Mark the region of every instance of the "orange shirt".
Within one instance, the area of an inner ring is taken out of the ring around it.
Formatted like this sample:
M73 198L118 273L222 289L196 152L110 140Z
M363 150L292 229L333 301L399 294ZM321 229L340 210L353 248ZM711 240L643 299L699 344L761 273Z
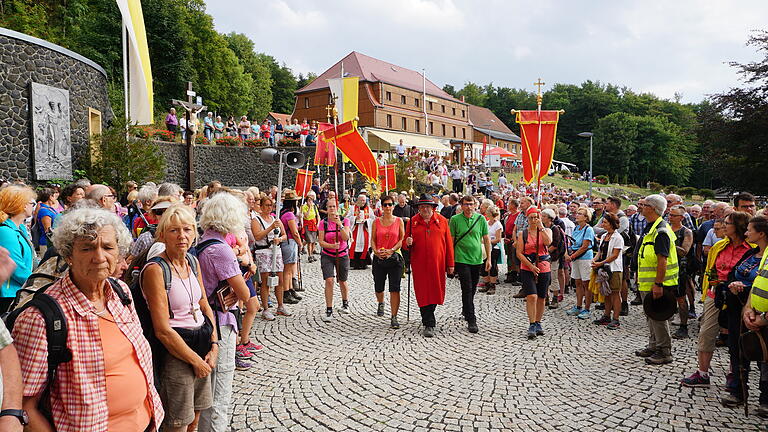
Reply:
M151 408L146 385L137 385L136 383L144 384L146 380L133 346L113 321L113 317L107 312L99 320L99 329L102 341L111 341L102 345L105 368L106 388L106 395L108 411L108 431L143 431L149 423L151 418Z

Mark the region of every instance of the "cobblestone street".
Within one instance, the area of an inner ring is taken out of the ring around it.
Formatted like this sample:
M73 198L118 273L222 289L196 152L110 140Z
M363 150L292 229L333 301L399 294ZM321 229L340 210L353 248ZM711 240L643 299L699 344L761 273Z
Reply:
M267 323L258 317L253 328L254 339L267 347L256 355L252 370L236 373L232 430L317 431L422 431L435 430L458 431L572 430L593 431L764 431L766 422L751 414L746 418L742 409L726 409L719 402L727 364L727 350L721 347L715 354L711 389L681 389L679 379L695 370L695 341L699 324L691 325L692 340L673 341L674 363L662 366L647 366L633 351L644 346L647 334L641 307L632 307L620 330L613 331L564 315L574 301L571 293L559 310L547 310L542 323L546 335L529 342L525 337L527 322L523 301L510 298L517 288L503 283L494 296L476 295L480 332L472 336L460 318L460 289L456 280L449 280L446 304L437 309L438 327L434 339L423 339L414 295L411 299L410 321L406 323L407 279L402 282L401 330L390 330L388 294L386 317L376 317L371 271L351 271L350 315L335 314L331 324L320 321L324 308L319 262L308 264L303 255L304 300L288 309L295 315ZM757 405L757 395L751 395L751 412Z

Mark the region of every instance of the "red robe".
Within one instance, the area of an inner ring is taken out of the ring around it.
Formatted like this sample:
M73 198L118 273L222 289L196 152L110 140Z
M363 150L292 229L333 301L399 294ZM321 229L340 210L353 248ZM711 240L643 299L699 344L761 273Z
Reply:
M454 255L453 242L447 220L436 212L426 224L420 214L416 214L407 225L405 237L413 237L413 244L409 247L412 273L414 284L414 290L419 307L435 304L444 304L446 275L447 267L454 267Z

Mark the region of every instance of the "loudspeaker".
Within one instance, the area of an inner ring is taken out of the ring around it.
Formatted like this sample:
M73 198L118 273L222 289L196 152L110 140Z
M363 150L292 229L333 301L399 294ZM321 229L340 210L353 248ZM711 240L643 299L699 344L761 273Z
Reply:
M260 158L263 162L270 163L279 163L279 154L277 149L271 148L267 148L262 150L260 154Z
M296 169L301 169L306 161L306 156L300 152L283 152L283 161L288 167ZM281 154L277 149L271 148L266 148L261 151L260 158L263 162L270 163L280 163Z

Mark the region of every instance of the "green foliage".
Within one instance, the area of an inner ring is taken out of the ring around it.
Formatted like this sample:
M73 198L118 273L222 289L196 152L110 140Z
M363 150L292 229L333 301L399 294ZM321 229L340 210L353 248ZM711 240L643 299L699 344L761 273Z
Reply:
M698 195L705 199L714 199L715 197L715 192L711 189L706 188L702 188L697 191L696 195Z
M272 80L272 111L280 113L292 113L294 108L295 98L294 92L297 90L297 82L290 69L284 65L280 65L274 57L264 54L258 54L257 57L263 63L270 72Z
M676 193L679 188L677 185L672 184L664 187L664 190L668 193Z
M121 191L126 181L133 180L140 184L150 181L160 182L165 176L165 161L157 145L153 141L146 139L126 139L125 132L125 123L118 118L103 134L93 137L99 150L100 158L86 170L88 176L93 182L109 184Z
M652 182L654 181L648 183L648 185L649 189L655 192L660 192L664 187L663 185L657 182Z
M411 187L411 180L408 178L412 175L414 178L413 182L414 196L418 197L419 194L431 191L431 186L427 184L426 179L427 174L425 170L419 168L416 164L416 162L408 159L403 159L396 162L395 168L397 189L401 191L409 191Z
M684 186L686 187L680 187L677 191L678 194L685 197L689 197L689 198L694 195L697 194L698 190L696 188L688 186Z
M246 74L250 74L253 83L248 92L251 105L248 109L246 115L253 119L264 119L271 108L272 104L272 80L270 72L266 65L258 58L254 50L254 43L246 35L232 32L225 36L228 46L234 53L243 67Z
M310 74L309 72L305 78L301 73L300 73L297 78L297 89L300 89L304 87L309 84L317 78L317 74L310 72Z

